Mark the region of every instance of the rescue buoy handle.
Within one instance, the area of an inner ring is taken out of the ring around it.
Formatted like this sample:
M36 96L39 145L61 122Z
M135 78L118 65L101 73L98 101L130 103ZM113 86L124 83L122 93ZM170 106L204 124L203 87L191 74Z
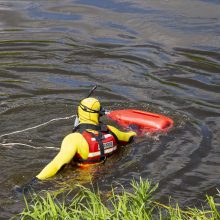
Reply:
M144 115L153 117L158 118L159 118L159 115L153 113L140 111L141 110L133 110L133 113L136 113L144 116Z

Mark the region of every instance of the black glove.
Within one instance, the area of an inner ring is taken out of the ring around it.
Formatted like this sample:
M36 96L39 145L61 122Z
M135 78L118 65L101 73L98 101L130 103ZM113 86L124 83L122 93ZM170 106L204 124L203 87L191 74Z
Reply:
M136 136L131 136L129 139L128 143L133 143L135 140Z
M130 124L128 128L133 131L136 132L137 136L141 134L141 129L138 125L134 124L131 124L131 126ZM133 142L133 141L132 140L132 142Z

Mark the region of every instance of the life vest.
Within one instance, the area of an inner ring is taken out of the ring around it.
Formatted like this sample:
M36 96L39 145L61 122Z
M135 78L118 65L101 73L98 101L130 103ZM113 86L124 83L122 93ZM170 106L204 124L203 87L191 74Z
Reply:
M81 163L93 163L104 162L106 158L110 156L113 152L117 150L117 137L106 127L108 126L100 126L88 124L80 124L77 129L74 129L74 133L76 131L82 134L89 146L89 154L87 159L85 160L78 154L75 155L74 160ZM88 129L96 131L96 134L92 132L91 133Z

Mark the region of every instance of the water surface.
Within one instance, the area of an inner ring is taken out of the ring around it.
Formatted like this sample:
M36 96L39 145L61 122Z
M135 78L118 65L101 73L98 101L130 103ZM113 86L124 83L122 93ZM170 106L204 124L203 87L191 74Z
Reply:
M202 0L189 1L171 0L167 1L157 0L151 1L137 0L103 1L99 0L91 1L85 0L41 1L25 0L23 1L0 1L0 135L38 125L54 118L64 117L75 114L78 103L88 92L91 87L97 84L98 88L95 94L107 109L135 108L164 114L174 119L175 127L167 134L137 139L135 143L124 148L103 165L86 171L73 168L68 168L37 188L52 190L56 188L69 187L79 182L86 185L91 179L100 186L101 190L108 191L115 182L121 183L129 190L130 179L148 178L160 184L155 197L165 204L170 196L182 205L194 205L204 199L206 193L215 195L220 184L220 147L220 46L220 1ZM0 212L1 219L6 219L21 211L24 205L22 196L17 195L13 190L16 185L20 186L26 183L42 169L56 154L58 150L47 147L59 148L62 138L72 131L73 119L57 121L36 129L17 134L1 137L0 144L21 143L37 147L34 148L18 144L12 145L1 145L0 150L1 173Z

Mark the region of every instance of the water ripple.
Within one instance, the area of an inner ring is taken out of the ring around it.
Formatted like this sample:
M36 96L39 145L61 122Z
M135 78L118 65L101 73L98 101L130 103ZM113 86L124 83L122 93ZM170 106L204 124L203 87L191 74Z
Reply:
M3 134L40 124L53 118L74 114L80 100L86 96L91 87L97 84L98 88L94 95L99 98L103 106L110 110L115 109L135 108L163 114L173 118L176 126L166 134L149 135L123 148L103 166L90 170L95 182L101 185L101 190L107 191L114 181L122 183L127 189L132 178L139 179L139 175L160 183L156 196L158 200L166 203L170 195L182 204L191 205L202 198L207 193L215 194L214 188L220 187L219 179L220 105L220 82L219 13L220 9L217 1L196 0L176 1L134 1L130 0L112 1L89 1L85 0L69 1L0 1L0 133ZM0 181L2 188L0 206L1 211L0 218L7 219L13 214L21 211L22 201L10 192L15 185L21 185L29 181L57 153L50 151L47 147L58 148L64 136L72 132L73 120L59 121L43 128L1 138L1 143L21 143L25 145L16 145L0 148L1 154L2 179ZM72 168L68 168L45 186L58 188L78 182L84 183L88 181L88 173ZM105 123L114 123L103 117ZM40 149L24 147L33 145Z

